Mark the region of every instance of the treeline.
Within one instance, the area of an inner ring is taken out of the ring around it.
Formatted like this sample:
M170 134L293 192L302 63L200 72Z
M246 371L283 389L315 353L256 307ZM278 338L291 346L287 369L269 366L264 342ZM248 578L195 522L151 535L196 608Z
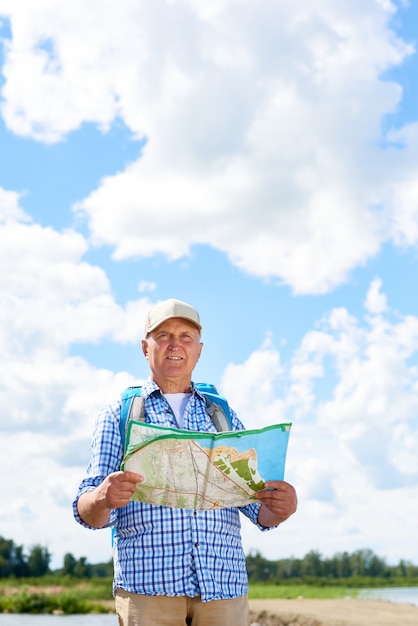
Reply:
M395 566L390 566L381 558L377 556L369 549L363 549L350 554L346 552L337 553L332 558L323 558L319 552L311 551L302 559L290 558L273 561L269 561L258 552L252 552L246 557L248 574L251 582L268 582L273 584L289 580L297 580L307 582L318 582L323 581L328 584L334 580L363 579L377 579L386 581L403 579L418 580L418 567L407 561L402 560Z
M25 554L23 546L16 545L12 540L8 540L0 537L0 578L6 578L12 576L18 578L30 576L37 577L43 576L49 572L49 565L51 556L47 549L39 545L33 546L29 552L29 554Z
M418 567L410 562L402 560L395 566L390 566L381 558L368 549L363 549L350 554L346 552L337 553L332 558L323 558L319 552L311 551L302 558L289 558L271 561L262 556L258 551L252 552L246 557L249 580L254 583L263 582L273 584L296 581L317 584L323 582L329 585L333 581L358 581L362 579L374 579L387 582L403 580L414 581L418 585ZM84 556L76 559L71 553L65 554L62 568L52 571L50 569L51 553L44 547L35 544L26 555L23 547L16 545L13 541L0 537L0 578L42 577L48 575L67 576L80 579L112 577L113 573L113 561L91 565Z
M93 565L89 563L85 557L75 558L71 553L67 553L64 557L62 568L53 572L50 569L51 554L49 553L48 549L39 545L34 545L26 554L22 546L16 545L13 540L5 539L0 536L0 578L6 578L13 577L17 578L34 577L43 577L52 573L61 576L69 576L77 578L83 578L106 577L113 575L113 564L112 559L107 563Z
M84 556L77 559L70 553L66 553L64 557L62 569L57 571L56 573L63 576L71 576L77 578L96 578L113 577L113 560L104 563L94 564L90 564Z

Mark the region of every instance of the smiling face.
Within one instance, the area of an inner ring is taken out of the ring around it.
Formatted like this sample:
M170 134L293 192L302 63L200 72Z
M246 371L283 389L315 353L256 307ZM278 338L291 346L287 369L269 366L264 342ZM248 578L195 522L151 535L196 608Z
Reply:
M193 323L181 318L172 318L162 323L147 336L142 342L142 351L149 362L152 378L164 393L180 393L189 391L193 371L199 359L203 345L200 340L200 333L198 329Z

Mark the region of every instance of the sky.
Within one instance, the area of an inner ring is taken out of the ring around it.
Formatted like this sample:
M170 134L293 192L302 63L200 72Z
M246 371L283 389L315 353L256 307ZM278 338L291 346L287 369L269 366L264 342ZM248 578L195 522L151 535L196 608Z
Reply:
M139 347L146 312L152 304L172 296L191 303L201 312L204 348L193 380L215 383L248 429L292 421L285 477L298 491L299 511L278 529L263 534L243 517L243 550L259 552L269 559L301 558L314 549L324 557L368 548L392 565L404 560L418 564L418 89L418 0L264 0L261 4L245 0L118 0L36 0L0 0L0 500L0 535L27 549L39 543L52 553L51 567L61 567L66 552L95 563L111 559L109 531L86 531L73 521L71 504L87 465L95 414L129 385L145 381L149 370Z

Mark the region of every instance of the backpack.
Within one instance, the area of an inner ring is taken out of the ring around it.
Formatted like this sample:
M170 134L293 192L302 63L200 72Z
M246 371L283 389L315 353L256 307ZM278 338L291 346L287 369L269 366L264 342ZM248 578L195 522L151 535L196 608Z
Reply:
M206 402L206 411L211 418L217 432L231 431L233 429L230 409L227 400L218 393L214 385L203 383L196 383L195 387L203 396ZM128 427L130 421L144 421L144 400L141 394L142 386L131 386L121 393L122 398L121 413L119 427L123 446L124 446Z

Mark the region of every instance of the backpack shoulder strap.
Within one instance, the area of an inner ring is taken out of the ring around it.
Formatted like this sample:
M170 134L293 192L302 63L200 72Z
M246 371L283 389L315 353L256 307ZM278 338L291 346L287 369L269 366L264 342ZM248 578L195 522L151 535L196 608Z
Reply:
M119 427L123 448L125 445L126 435L128 427L129 421L133 420L136 421L144 421L144 400L141 394L142 386L132 386L124 390L121 395L122 399L120 420Z
M218 432L230 431L233 430L231 412L226 398L220 395L214 385L206 383L196 383L195 387L201 392L205 399L207 407L206 410L213 422Z

